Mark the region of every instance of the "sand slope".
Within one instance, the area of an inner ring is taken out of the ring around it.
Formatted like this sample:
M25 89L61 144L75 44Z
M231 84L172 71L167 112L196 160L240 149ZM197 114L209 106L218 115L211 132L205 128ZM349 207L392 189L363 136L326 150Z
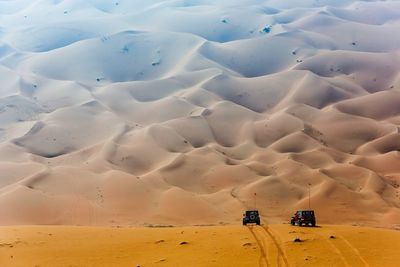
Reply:
M396 266L399 259L398 246L392 245L399 242L400 232L362 227L323 225L317 228L295 227L284 225L271 225L267 226L225 226L169 228L119 228L75 227L0 227L0 261L7 266L168 266L324 266L372 266ZM293 242L296 238L301 239L299 243Z
M308 188L311 188L311 202L322 223L350 223L396 227L400 218L400 31L400 1L252 1L227 0L147 1L38 1L13 0L0 3L0 224L145 225L153 223L170 225L239 223L242 210L258 207L273 222L287 221L294 210L308 208Z

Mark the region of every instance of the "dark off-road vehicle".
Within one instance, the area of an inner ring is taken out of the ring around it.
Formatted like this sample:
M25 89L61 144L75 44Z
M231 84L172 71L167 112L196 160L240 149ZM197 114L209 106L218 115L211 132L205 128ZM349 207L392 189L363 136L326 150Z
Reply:
M255 223L256 225L260 225L260 219L258 210L248 210L250 211L246 211L243 215L243 225L247 225L249 223Z
M314 210L298 210L291 219L291 225L296 225L296 224L300 226L305 225L310 225L314 227L315 227L316 223L315 215Z

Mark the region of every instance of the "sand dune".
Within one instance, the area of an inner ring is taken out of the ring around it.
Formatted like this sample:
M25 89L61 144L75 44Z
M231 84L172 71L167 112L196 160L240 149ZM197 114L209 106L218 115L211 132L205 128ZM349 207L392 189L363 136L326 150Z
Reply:
M294 210L308 208L308 191L310 183L312 207L317 210L320 222L395 227L399 220L400 148L400 55L399 44L400 6L398 1L305 0L281 1L228 0L144 1L40 1L13 0L0 3L0 224L131 225L179 225L240 223L242 210L258 207L272 222L286 222Z

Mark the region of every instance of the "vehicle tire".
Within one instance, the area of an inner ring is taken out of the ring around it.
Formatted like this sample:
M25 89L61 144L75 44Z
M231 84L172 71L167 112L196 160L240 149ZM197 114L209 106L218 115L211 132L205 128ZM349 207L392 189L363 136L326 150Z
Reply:
M256 225L260 225L260 221L258 221L257 220Z
M243 224L245 227L247 223L245 222L243 222Z
M295 224L295 223L292 219L291 222L290 222L293 227Z

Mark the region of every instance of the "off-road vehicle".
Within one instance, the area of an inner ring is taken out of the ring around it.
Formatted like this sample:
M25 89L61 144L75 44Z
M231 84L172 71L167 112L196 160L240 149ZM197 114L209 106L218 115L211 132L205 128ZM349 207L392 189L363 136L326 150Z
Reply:
M243 215L243 225L247 225L249 223L255 223L256 225L260 225L260 219L258 210L247 210Z
M314 210L298 210L291 219L291 225L296 225L296 224L300 226L305 225L310 225L314 227L316 224L316 222Z

